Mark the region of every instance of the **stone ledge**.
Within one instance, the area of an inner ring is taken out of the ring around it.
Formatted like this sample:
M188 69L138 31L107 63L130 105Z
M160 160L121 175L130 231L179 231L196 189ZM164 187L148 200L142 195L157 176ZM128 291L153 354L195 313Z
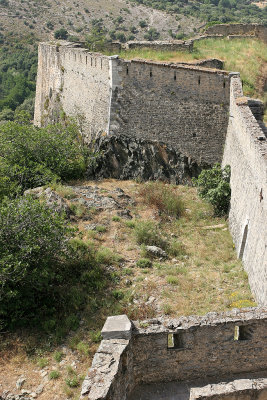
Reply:
M114 316L108 317L103 328L101 332L101 334L104 340L115 339L130 339L131 337L132 326L131 322L128 318L127 315L122 315L118 316Z
M191 388L190 393L190 400L233 400L238 399L242 400L255 399L263 400L266 399L267 391L267 378L261 378L257 379L240 379L229 382L224 382L217 384L210 384L200 388Z

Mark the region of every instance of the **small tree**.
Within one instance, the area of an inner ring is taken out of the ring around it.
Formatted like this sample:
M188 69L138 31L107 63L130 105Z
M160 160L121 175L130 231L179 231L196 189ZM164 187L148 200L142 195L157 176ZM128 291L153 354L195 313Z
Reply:
M57 39L66 40L68 37L68 31L64 28L62 28L54 32L54 36L56 40Z
M95 51L100 51L104 50L107 44L107 41L105 32L102 28L98 26L94 26L91 31L90 35L87 35L86 40L86 45L90 50Z
M22 323L29 319L35 319L35 315L47 314L55 306L54 302L59 300L57 290L53 294L53 285L59 285L66 276L66 269L62 262L67 253L66 240L70 235L72 231L67 227L63 216L54 213L39 202L28 196L11 201L4 201L0 207L0 223L1 227L0 234L0 324L14 325Z
M216 164L212 169L204 170L202 171L197 179L193 179L193 183L197 186L200 197L206 200L212 204L214 208L215 215L220 216L227 214L229 209L230 201L231 197L230 178L230 166L228 165L222 170L220 164Z
M146 34L144 36L145 39L150 41L157 40L159 38L160 34L155 28L150 28Z

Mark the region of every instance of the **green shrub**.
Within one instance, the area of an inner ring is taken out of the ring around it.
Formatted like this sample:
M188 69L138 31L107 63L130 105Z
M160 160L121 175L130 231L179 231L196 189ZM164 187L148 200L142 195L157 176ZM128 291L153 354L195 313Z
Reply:
M114 252L114 251L106 247L101 247L97 250L96 255L96 261L100 264L104 265L117 264L122 258L122 257L115 253Z
M58 379L60 376L60 372L56 370L54 370L50 372L49 375L49 379L51 380Z
M137 223L136 224L134 230L135 237L138 244L153 245L158 246L164 249L167 247L167 243L165 239L162 237L158 227L154 222L150 221L141 221Z
M145 184L141 189L140 193L143 197L146 204L151 205L157 208L160 214L167 216L173 216L179 218L183 214L185 207L183 202L181 198L174 191L171 187L160 182L153 182Z
M144 20L140 20L139 22L139 26L142 28L144 28L148 26L146 21Z
M70 124L63 126L59 124L40 129L31 125L12 122L8 122L0 126L0 198L6 195L20 193L29 188L40 186L57 179L67 180L82 177L86 169L88 152L84 147L78 131L78 127L74 124Z
M143 268L150 268L152 267L152 263L151 260L150 260L146 258L142 258L138 260L136 264L138 266L136 267Z
M88 295L97 289L101 289L105 284L103 272L97 263L94 249L90 244L77 239L70 239L74 232L73 228L67 226L64 217L52 211L29 196L10 201L5 200L0 206L0 247L1 251L0 262L0 328L7 326L12 327L26 325L30 322L31 326L41 324L45 330L53 330L57 324L57 320L70 313L71 308L78 310L83 306ZM72 320L70 328L74 325ZM77 315L74 322L77 323Z
M101 331L91 331L89 335L91 340L93 343L97 343L101 342L102 338L101 333Z
M151 41L156 40L160 37L160 33L154 28L153 27L149 29L144 35L144 39Z
M54 360L59 363L60 362L62 361L63 357L63 353L59 351L55 351L55 352L53 356Z
M185 254L185 251L184 246L181 242L176 240L172 240L169 245L168 248L168 254L174 257L177 257Z
M105 233L107 231L107 227L102 225L97 225L96 228L95 228L98 233Z
M179 281L179 280L176 276L170 275L171 276L167 276L167 283L173 285L178 285Z
M80 383L79 380L80 379L76 376L72 376L74 377L70 377L65 380L66 383L69 387L74 388L78 387Z
M77 344L76 348L78 351L86 356L88 356L90 350L90 346L86 343L82 341Z
M131 229L135 228L136 222L134 221L125 221L125 226Z
M47 366L48 366L49 362L50 361L46 358L39 358L37 361L38 366L42 369Z
M216 164L212 169L204 170L201 172L198 178L193 180L194 185L198 188L198 192L200 197L206 200L213 205L215 215L220 216L227 214L229 210L231 196L230 179L230 166L226 166L225 168L221 168L220 164Z
M60 29L54 32L54 38L57 39L66 40L68 37L68 31L64 28L60 28Z

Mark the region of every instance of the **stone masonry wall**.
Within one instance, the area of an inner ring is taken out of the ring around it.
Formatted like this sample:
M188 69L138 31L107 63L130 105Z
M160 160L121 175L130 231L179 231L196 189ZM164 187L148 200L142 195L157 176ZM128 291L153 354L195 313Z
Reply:
M49 122L55 122L63 111L69 116L84 116L83 131L87 140L103 135L113 133L117 135L125 134L131 137L161 141L172 146L188 158L189 162L204 166L221 161L228 120L229 98L229 73L196 66L147 62L142 60L126 61L115 56L108 57L95 53L91 53L77 45L66 42L58 44L40 44L35 110L35 124L40 126ZM218 60L210 60L210 65L222 66Z
M229 123L225 146L223 161L224 165L229 164L231 167L231 205L229 219L230 230L238 253L248 274L250 286L259 304L267 304L267 222L267 140L261 127L253 115L249 106L249 99L243 97L242 86L240 78L236 77L231 79L231 99Z
M193 49L193 41L191 40L186 41L180 40L172 40L170 41L130 41L121 46L123 47L121 48L128 49L138 49L147 48L155 50L166 51L187 51L191 52Z
M135 383L145 383L178 380L178 381L199 379L209 377L221 377L244 372L253 372L267 370L267 345L266 341L267 319L267 308L259 310L242 309L223 314L210 313L203 317L183 317L176 320L162 321L143 327L137 324L133 337L133 371ZM168 348L168 337L169 333L178 334L179 339L176 348ZM243 327L247 335L245 340L234 340L236 326Z
M35 109L35 124L39 126L48 122L53 122L57 120L61 111L63 111L69 116L83 115L84 119L84 124L83 129L86 133L87 140L104 133L108 133L110 98L111 91L110 84L110 58L100 54L92 53L72 43L65 42L61 42L60 45L44 43L39 44L39 54Z
M81 399L96 400L127 400L136 386L143 384L177 381L194 381L199 379L206 383L205 387L194 385L189 398L193 400L202 399L214 399L236 400L235 392L240 393L253 394L253 399L265 400L257 394L267 390L267 380L262 379L251 381L233 379L240 379L240 374L252 375L258 372L264 379L267 371L267 308L236 309L225 313L210 313L201 317L196 316L182 317L175 319L161 318L139 322L125 323L126 316L109 317L102 331L104 337L83 385ZM221 382L225 379L232 382L227 385L211 385L208 383ZM109 321L112 320L112 328L108 331ZM128 340L122 339L127 334ZM231 392L234 397L228 397Z
M230 78L227 72L191 66L150 62L139 60L128 61L116 59L113 64L113 72L116 76L117 84L113 91L111 106L111 115L110 132L117 134L123 133L128 135L151 140L158 140L170 144L190 159L202 165L221 162L228 121L229 97L229 86Z
M267 43L267 27L263 25L257 24L217 24L208 28L205 32L205 34L210 35L236 36L242 37L243 36L253 36L257 37Z

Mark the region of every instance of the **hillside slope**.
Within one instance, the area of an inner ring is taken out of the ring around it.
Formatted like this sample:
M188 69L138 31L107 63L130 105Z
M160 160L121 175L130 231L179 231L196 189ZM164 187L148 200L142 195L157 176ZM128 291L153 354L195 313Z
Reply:
M93 21L103 18L103 26L109 32L114 31L124 33L126 37L131 35L138 39L143 39L146 31L151 27L155 28L160 34L160 39L165 39L170 38L170 29L176 34L180 33L190 35L203 26L203 22L192 16L176 15L167 14L166 12L131 3L126 0L82 0L75 2L68 0L53 0L42 2L35 0L0 0L0 33L5 34L8 32L23 34L32 33L40 39L43 40L54 38L54 31L63 27L68 30L69 34L82 38L91 31ZM143 29L139 24L140 21L145 21ZM131 29L134 25L137 29L135 30Z

